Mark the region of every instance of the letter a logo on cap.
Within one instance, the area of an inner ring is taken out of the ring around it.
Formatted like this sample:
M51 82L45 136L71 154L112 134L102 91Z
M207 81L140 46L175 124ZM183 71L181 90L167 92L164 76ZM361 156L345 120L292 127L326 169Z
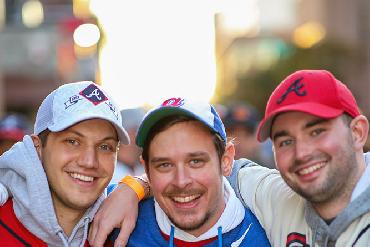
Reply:
M96 85L92 84L91 84L78 94L80 94L81 95L91 102L95 105L97 105L107 100L108 99L105 95Z

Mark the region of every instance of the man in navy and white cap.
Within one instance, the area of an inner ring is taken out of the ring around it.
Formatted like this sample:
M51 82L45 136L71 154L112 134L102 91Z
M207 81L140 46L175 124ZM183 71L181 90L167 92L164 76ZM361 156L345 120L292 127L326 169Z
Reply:
M251 211L243 206L234 193L225 177L230 173L235 153L234 144L228 142L223 124L215 109L207 103L180 98L169 98L158 107L148 112L144 118L139 128L136 139L136 144L143 149L142 158L154 198L148 199L140 204L139 217L135 228L128 241L128 246L270 246L264 231ZM132 178L126 177L121 181L132 186L133 182ZM118 230L113 235L118 236Z
M52 92L44 99L38 110L33 135L25 135L23 139L0 157L0 182L7 187L11 196L0 209L0 246L89 246L87 239L88 227L94 215L105 197L104 191L112 176L116 161L119 143L129 143L129 138L121 123L121 115L116 104L103 88L92 82L84 81L62 85Z

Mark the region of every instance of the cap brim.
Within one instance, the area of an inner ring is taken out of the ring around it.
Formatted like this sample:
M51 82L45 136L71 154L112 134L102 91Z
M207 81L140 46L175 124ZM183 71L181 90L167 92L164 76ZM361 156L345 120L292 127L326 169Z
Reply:
M118 138L122 144L129 144L130 140L129 136L127 132L122 126L118 126L115 122L108 118L104 118L100 115L91 115L81 118L79 115L79 118L68 118L68 122L63 122L63 126L56 124L51 125L53 126L48 126L48 129L53 132L57 132L62 131L65 129L82 121L93 119L100 119L108 121L114 126L117 132L118 136Z
M311 102L307 102L305 103L291 105L287 105L279 108L275 111L272 112L259 123L257 133L257 138L259 142L262 142L269 138L271 134L271 127L273 120L278 114L286 112L295 111L307 113L318 117L330 119L328 118L334 118L340 115L344 112L342 109L337 109L329 106Z
M189 111L185 109L177 107L161 107L150 112L145 116L138 130L136 138L136 143L139 147L143 147L145 143L145 141L150 130L156 123L165 117L175 115L180 115L193 117L206 125L210 127L210 126L196 115Z

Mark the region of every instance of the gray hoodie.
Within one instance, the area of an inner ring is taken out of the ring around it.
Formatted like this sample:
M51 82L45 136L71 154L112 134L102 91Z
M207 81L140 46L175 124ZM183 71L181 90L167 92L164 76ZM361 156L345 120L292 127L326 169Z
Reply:
M31 137L27 135L22 141L15 144L11 149L0 156L0 182L4 184L8 189L13 199L13 205L15 214L20 222L32 233L45 242L49 246L59 246L72 247L83 246L87 238L88 226L105 197L104 193L99 197L93 206L89 208L85 214L74 228L70 236L67 237L57 220L46 175L35 148Z

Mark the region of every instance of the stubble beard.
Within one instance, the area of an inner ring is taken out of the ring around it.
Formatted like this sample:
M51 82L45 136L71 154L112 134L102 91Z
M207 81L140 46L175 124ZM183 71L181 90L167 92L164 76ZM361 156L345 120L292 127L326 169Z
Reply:
M180 222L176 220L172 216L168 215L168 217L170 220L176 227L185 231L188 232L194 231L199 229L208 222L208 221L211 217L211 212L207 212L200 220L196 221L195 220L191 222L188 223ZM190 216L191 218L191 215Z
M302 188L297 184L285 178L284 179L291 188L300 195L313 204L324 204L339 200L341 198L345 198L350 197L354 187L357 181L358 167L356 159L354 150L352 148L348 149L343 148L337 153L341 154L337 158L333 159L333 157L327 157L328 162L327 167L326 177L321 184L314 185L307 189Z

